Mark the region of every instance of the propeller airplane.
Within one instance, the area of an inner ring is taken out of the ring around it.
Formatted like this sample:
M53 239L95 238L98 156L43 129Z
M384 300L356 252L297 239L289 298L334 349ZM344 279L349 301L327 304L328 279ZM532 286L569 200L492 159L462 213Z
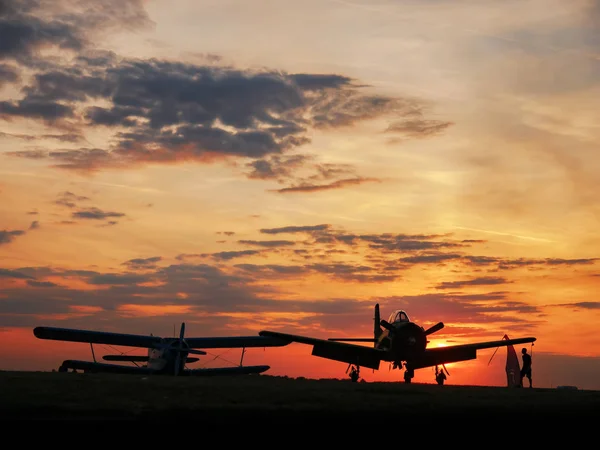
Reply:
M445 325L440 322L426 329L411 321L404 310L393 311L387 321L380 319L379 304L376 304L374 314L374 336L370 338L331 338L327 340L272 331L264 330L259 332L260 336L313 345L312 355L347 363L355 366L357 371L363 366L378 371L381 361L389 361L395 370L405 368L404 381L409 384L414 376L414 371L418 369L474 359L477 355L477 350L533 342L537 339L532 337L473 343L433 348L427 348L428 336L442 329ZM373 342L373 347L348 343L353 342Z
M45 339L89 343L94 361L65 360L59 368L59 372L75 371L129 374L138 374L191 375L195 376L255 374L264 372L271 367L267 365L243 366L243 358L246 347L263 347L286 346L289 342L276 338L256 336L196 337L184 338L185 323L181 323L179 337L164 337L84 330L41 326L34 328L33 333L38 339ZM197 348L243 348L240 366L210 368L188 369L185 364L200 360L187 355L206 355L206 352ZM117 364L100 363L96 361L93 344L100 344L147 348L148 356L122 355L105 355L103 359L113 361L146 362L146 366L128 366Z

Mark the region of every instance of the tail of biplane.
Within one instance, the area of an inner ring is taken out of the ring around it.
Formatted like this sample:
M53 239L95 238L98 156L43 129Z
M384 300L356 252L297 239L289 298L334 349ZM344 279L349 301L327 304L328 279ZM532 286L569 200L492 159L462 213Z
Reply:
M376 304L374 308L374 346L376 347L380 336L383 330L382 329L380 324L381 322L380 315L379 304Z

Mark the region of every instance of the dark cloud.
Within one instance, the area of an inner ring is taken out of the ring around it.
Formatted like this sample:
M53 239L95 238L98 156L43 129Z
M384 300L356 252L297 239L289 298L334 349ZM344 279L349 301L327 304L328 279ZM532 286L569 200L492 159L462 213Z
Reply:
M400 122L396 122L391 125L384 131L390 133L398 133L409 138L424 138L439 134L444 131L454 123L450 122L433 120L420 119L416 120L412 119Z
M449 282L443 282L439 284L434 288L439 289L450 289L461 288L469 286L479 286L494 285L510 283L512 282L502 277L479 277L468 280L465 280Z
M239 244L256 246L273 248L274 247L292 246L296 244L294 241L284 240L256 241L258 240L238 240Z
M3 7L0 13L0 58L11 58L21 62L26 62L33 57L38 49L47 46L53 46L64 49L80 50L86 45L82 30L72 23L56 18L43 18L33 13L39 13L42 2L35 0L23 0L13 1L9 0L2 3Z
M34 278L30 276L22 273L21 272L7 269L4 269L0 268L0 277L9 278L25 279L29 279Z
M14 230L10 231L6 230L0 230L0 245L11 243L16 237L21 236L25 234L25 231L21 230Z
M212 257L217 259L228 260L241 257L257 255L261 252L257 250L243 250L241 251L227 251L219 252L211 254Z
M50 47L87 53L95 38L99 38L99 33L125 29L133 30L154 25L144 9L142 0L104 0L100 2L88 2L84 0L58 0L51 2L40 0L8 0L2 2L0 13L0 58L13 59L22 64L33 66L40 65L42 61L39 50Z
M89 197L77 195L69 191L65 191L58 194L58 199L53 203L70 208L74 208L77 206L77 202L85 201L90 200Z
M326 184L312 184L304 183L298 186L287 187L275 190L276 192L283 193L295 193L314 192L327 190L338 189L353 185L358 185L369 182L381 182L381 180L376 178L366 178L359 177L355 178L338 180L334 182Z
M201 254L196 253L192 254L181 254L177 255L175 259L179 261L182 261L186 259L197 258L201 258L207 256L206 254Z
M573 303L567 303L555 305L556 306L567 307L575 309L584 309L591 310L600 309L600 302L577 302Z
M29 135L27 134L12 134L8 133L0 132L0 137L13 138L31 141L45 139L58 140L56 141L74 143L84 139L81 135L76 133L56 134ZM47 153L41 150L40 157L46 157ZM26 157L25 153L20 155L21 156Z
M253 169L247 176L252 179L265 179L263 180L274 179L283 182L288 178L293 177L296 170L304 166L313 157L306 155L296 155L286 156L275 155L262 159L257 159L247 165Z
M264 229L260 229L260 233L269 234L292 233L308 233L318 231L325 231L330 229L332 225L326 224L318 224L320 225L304 226L289 226L276 228Z
M68 123L72 127L88 125L106 127L114 132L111 146L107 148L60 149L46 154L59 168L88 171L106 168L124 168L147 163L210 162L220 158L250 158L251 178L271 179L289 177L311 158L301 155L288 156L283 154L309 142L309 129L349 126L359 121L389 117L393 119L408 114L412 117L421 107L418 101L371 95L348 77L334 74L289 74L272 70L252 71L223 66L191 64L157 60L120 59L110 54L87 56L83 55L68 66L53 66L35 74L30 85L24 87L22 99L0 102L0 114L7 119L13 116L36 118L50 122ZM353 169L322 165L315 165L316 174L308 179L331 179L335 176L353 174ZM339 180L328 186L324 185L318 189L336 188L372 180L358 176ZM13 152L12 156L31 157L33 153ZM101 100L106 106L88 105L93 100Z
M19 70L14 66L6 64L0 63L0 88L7 84L14 83L20 80ZM0 20L0 35L2 34L1 27L1 17ZM0 44L1 49L2 44Z
M137 258L129 260L123 263L123 265L127 266L129 269L134 270L151 269L156 268L158 262L162 261L162 257L156 256L157 257L141 258Z
M31 222L30 227L29 225L29 230L31 230L38 229L40 226L39 221L36 220L36 221Z
M32 287L47 288L51 288L59 286L58 284L51 282L47 281L43 281L27 280L27 284Z
M81 209L72 213L72 218L77 218L95 220L104 220L108 218L116 218L123 217L126 215L123 213L107 211L104 211L96 207L92 207L88 208Z

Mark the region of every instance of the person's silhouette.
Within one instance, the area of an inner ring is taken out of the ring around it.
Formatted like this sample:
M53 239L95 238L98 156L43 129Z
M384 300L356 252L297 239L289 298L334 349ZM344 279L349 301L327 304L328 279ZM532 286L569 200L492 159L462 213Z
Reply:
M532 386L532 360L531 355L527 353L527 349L523 347L522 352L522 359L523 363L522 368L520 373L521 379L521 387L523 384L523 377L527 377L530 389Z
M350 378L352 382L357 382L359 378L359 370L357 367L353 366L350 373Z
M442 369L438 371L438 367L436 365L436 381L439 385L443 385L447 377L446 376L443 369Z

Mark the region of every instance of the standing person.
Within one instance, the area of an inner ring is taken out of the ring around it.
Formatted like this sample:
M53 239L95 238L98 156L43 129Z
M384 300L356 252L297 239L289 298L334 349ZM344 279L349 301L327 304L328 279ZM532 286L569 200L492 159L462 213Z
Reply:
M446 380L446 376L443 370L439 370L438 372L438 368L436 365L436 381L439 385L443 385L445 380Z
M520 373L521 379L521 385L523 385L523 378L526 377L528 378L530 389L532 386L532 360L531 355L527 353L527 349L523 347L522 352L522 359L523 365Z

